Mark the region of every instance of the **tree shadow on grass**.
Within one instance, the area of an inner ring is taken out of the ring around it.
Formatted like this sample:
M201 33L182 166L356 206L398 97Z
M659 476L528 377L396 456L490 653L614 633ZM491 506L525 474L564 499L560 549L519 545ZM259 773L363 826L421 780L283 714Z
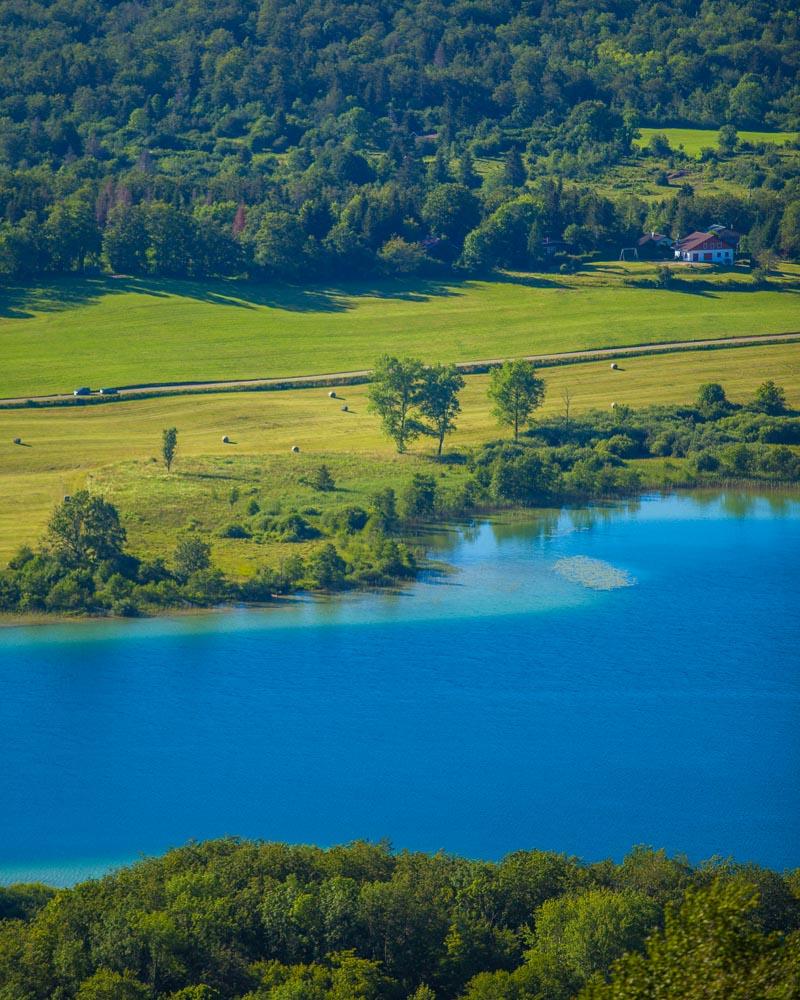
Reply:
M31 318L38 314L64 311L95 304L110 296L132 293L162 299L173 297L244 310L266 307L291 312L342 313L354 308L357 300L370 298L416 302L461 294L460 287L467 282L426 278L391 279L303 286L260 283L241 280L211 280L206 282L121 276L89 276L39 281L33 284L8 286L0 290L0 317L11 319Z
M357 307L358 301L370 299L419 303L464 295L480 281L537 289L568 289L572 287L569 276L519 272L496 272L479 276L417 277L330 282L325 284L299 285L254 282L237 279L197 281L143 277L94 275L41 281L27 285L19 284L0 289L0 319L29 319L38 314L59 312L95 304L110 296L132 294L162 299L174 298L245 310L264 308L297 313L344 313ZM676 283L668 291L715 298L725 291L757 291L747 277L722 284L702 278L683 280L676 275ZM615 271L613 263L584 264L580 274L618 277L630 272ZM800 282L793 280L794 275L781 274L782 281L771 281L766 290L794 293L800 292ZM636 280L624 283L631 288L647 288L653 286Z

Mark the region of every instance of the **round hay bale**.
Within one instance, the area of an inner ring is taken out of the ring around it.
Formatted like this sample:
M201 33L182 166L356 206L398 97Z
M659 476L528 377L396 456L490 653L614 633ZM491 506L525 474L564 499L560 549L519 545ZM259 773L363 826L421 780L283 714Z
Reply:
M228 435L224 435L222 438L222 444L226 444L230 443L230 439Z
M612 402L611 404L611 408L612 410L616 408L617 407L617 403L616 402Z
M16 445L20 445L23 443L22 442L21 438L17 437L16 436L13 440L13 444Z
M616 362L612 362L610 366L611 370L616 370L618 369L618 365Z
M298 453L301 451L300 450L299 446L295 445L294 444L291 448L291 452L294 453Z
M333 399L337 399L337 395L336 391L332 390L328 393L329 398Z
M342 412L348 412L348 408L349 409L347 404L343 404L341 408Z

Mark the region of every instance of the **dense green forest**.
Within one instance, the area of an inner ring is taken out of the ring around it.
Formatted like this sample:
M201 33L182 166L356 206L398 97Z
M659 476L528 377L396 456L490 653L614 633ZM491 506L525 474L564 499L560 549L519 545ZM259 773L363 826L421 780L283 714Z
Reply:
M797 129L800 122L800 26L793 0L775 2L539 2L408 0L400 4L264 0L159 0L150 4L66 0L47 4L10 0L0 13L0 274L14 280L105 267L117 272L166 276L240 275L294 281L500 267L531 268L551 262L543 240L562 240L569 255L616 252L648 228L678 235L719 221L748 235L743 251L800 255L800 206L796 162L768 145L753 149L737 140L736 128ZM637 125L721 127L719 142L702 154L729 188L708 197L670 184L666 170L679 174L687 157L656 137L641 151L632 147ZM606 168L632 157L650 163L666 197L643 202L633 190L609 199L593 184ZM490 178L475 167L487 156L498 162Z
M393 853L386 846L359 842L329 849L228 839L191 845L58 893L37 884L0 888L0 999L5 1000L429 1000L621 1000L717 1000L790 1000L800 995L800 874L717 860L698 865L645 848L634 849L620 865L610 861L588 864L563 854L521 850L496 863L468 860L447 854Z

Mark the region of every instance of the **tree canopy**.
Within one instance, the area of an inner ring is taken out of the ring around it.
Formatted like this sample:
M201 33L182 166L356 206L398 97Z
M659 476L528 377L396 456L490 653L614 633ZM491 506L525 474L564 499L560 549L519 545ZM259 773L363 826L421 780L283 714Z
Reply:
M582 1000L683 1000L700 996L723 1000L796 996L800 916L796 872L783 876L762 868L715 862L696 865L641 847L622 862L585 863L567 855L534 850L517 852L495 862L390 850L386 845L357 842L328 849L229 839L193 844L60 892L29 886L0 888L0 964L0 996L15 1000L316 1000L570 1000L583 988Z

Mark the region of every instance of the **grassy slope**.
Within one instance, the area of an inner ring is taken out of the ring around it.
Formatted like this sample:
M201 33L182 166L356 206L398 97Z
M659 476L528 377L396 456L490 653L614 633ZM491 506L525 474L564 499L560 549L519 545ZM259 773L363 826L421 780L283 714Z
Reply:
M396 484L428 464L429 442L417 442L411 455L397 456L379 432L375 418L366 411L364 386L342 390L351 412L342 413L340 401L329 399L325 390L221 394L133 401L86 408L0 411L0 565L20 543L37 540L54 503L86 481L107 492L125 514L133 549L154 553L172 550L175 531L193 520L210 531L228 521L243 519L246 502L254 495L264 509L276 504L324 507L363 503L381 484ZM745 401L763 379L774 378L786 387L792 407L800 408L800 345L781 345L635 358L622 362L622 371L613 372L608 363L592 363L545 370L548 392L544 413L560 412L564 387L571 389L573 412L623 402L636 406L654 402L676 402L692 400L700 382L722 380L734 400ZM499 436L488 407L485 375L468 378L458 432L450 441L454 448ZM216 541L215 556L226 570L240 574L260 560L279 558L274 546L257 547L244 541ZM161 429L172 424L179 428L179 462L169 477L151 457L158 453ZM315 493L297 481L324 458L343 489L332 495ZM233 507L227 502L233 485L241 490L241 500ZM458 469L436 469L448 478L458 478ZM12 437L20 435L29 447L12 446ZM288 452L295 442L303 449L298 456ZM230 435L233 445L221 444L222 434Z
M550 275L520 275L490 282L390 281L356 289L294 289L221 282L214 284L100 278L57 282L38 288L6 289L0 296L0 396L69 391L75 387L330 372L368 367L381 352L412 353L428 360L464 360L645 342L800 329L797 267L787 266L783 283L775 281L775 290L746 291L746 276L705 271L689 275L681 292L623 286L630 275L648 276L650 265L604 264L569 278Z
M645 146L653 134L664 134L674 150L682 146L688 156L696 156L703 147L716 149L718 141L719 131L711 129L675 128L653 128L648 127L639 129L641 136L636 144ZM745 131L738 131L738 138L749 143L772 143L776 145L782 145L797 139L797 133L789 132Z

